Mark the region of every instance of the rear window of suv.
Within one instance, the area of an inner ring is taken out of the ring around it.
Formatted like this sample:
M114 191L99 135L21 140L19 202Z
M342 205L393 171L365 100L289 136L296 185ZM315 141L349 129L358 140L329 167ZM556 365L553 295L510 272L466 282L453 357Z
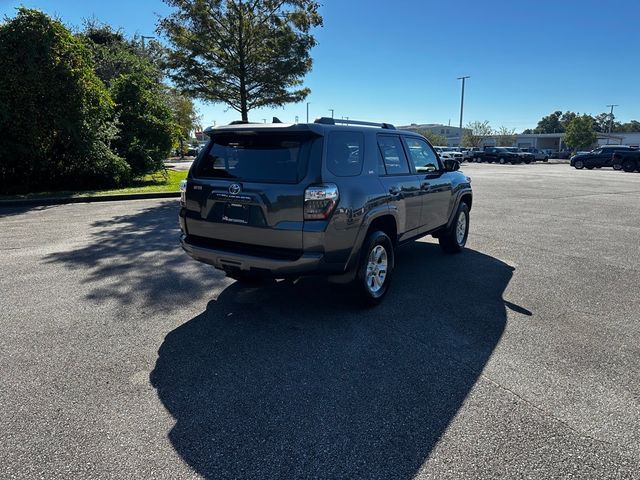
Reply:
M300 134L248 133L222 133L213 137L204 155L200 157L195 168L195 176L209 178L221 178L253 182L276 183L297 183L305 176L314 138L308 135Z

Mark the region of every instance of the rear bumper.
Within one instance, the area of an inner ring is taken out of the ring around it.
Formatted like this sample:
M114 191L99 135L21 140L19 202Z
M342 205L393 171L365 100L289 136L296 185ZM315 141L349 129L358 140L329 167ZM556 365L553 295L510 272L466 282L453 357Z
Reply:
M227 249L198 245L190 241L188 236L181 235L180 240L182 247L186 253L196 260L206 263L223 270L238 270L248 272L260 273L274 277L318 273L325 270L323 254L319 252L304 252L296 259L286 259L248 254Z

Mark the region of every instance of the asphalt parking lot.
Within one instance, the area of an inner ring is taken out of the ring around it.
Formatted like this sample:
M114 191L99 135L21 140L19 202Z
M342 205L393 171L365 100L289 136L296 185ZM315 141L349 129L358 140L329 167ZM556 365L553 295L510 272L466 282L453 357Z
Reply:
M462 168L473 179L475 194L468 251L455 257L445 256L430 239L400 249L393 288L381 307L364 311L352 302L347 290L311 278L247 289L185 256L177 245L177 200L146 200L0 210L0 324L0 478L184 478L188 477L225 478L640 478L640 175L605 170L577 171L565 165L471 165Z

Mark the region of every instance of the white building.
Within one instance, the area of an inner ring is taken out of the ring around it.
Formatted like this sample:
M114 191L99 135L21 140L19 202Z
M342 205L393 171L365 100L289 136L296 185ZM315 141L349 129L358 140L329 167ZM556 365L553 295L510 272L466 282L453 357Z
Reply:
M515 146L522 148L528 148L549 149L557 151L567 148L563 143L564 133L554 133L552 134L521 134L516 136ZM637 147L640 146L640 132L631 132L627 133L613 133L610 135L603 133L597 133L597 145L613 144L628 145Z
M410 125L397 127L400 129L415 131L426 130L432 132L432 133L441 135L447 138L447 146L454 147L460 146L461 137L467 129L463 128L462 130L458 127L448 125L436 124L417 124L413 123Z

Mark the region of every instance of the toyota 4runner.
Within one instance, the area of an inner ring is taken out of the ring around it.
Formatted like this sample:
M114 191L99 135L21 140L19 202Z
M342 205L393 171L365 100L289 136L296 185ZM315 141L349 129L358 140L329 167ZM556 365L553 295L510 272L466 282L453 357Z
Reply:
M224 271L235 280L249 280L263 276L282 278L322 273L341 283L352 283L369 303L378 303L388 291L395 265L395 249L398 245L430 234L436 237L445 252L456 253L463 249L467 240L472 197L470 179L458 171L459 162L452 159L442 161L425 138L413 132L396 130L392 125L326 118L307 124L259 124L239 123L208 129L209 143L199 154L181 187L180 227L182 248L192 257Z

